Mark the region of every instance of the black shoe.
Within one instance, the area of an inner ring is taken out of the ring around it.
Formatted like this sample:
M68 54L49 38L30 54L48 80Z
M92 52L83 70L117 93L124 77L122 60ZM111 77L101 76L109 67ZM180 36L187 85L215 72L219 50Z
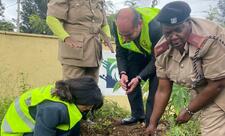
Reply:
M145 121L144 120L143 118L129 117L130 118L125 118L121 120L120 124L123 125L131 125L135 124L139 122L141 123Z

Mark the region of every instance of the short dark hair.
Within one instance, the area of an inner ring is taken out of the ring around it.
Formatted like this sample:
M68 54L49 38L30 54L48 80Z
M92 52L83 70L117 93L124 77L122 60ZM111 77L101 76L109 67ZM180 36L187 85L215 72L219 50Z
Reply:
M99 104L100 106L103 102L103 97L101 91L96 82L92 77L83 77L81 78L72 79L66 80L61 80L56 82L55 85L55 91L53 91L53 95L57 96L62 100L72 103L72 102L79 105L93 105L98 107Z

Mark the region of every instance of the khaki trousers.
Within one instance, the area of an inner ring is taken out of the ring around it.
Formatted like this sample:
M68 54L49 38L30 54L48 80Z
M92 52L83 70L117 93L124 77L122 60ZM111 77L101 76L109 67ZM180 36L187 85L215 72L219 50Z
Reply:
M63 64L62 67L63 80L65 80L75 78L79 78L87 76L90 76L94 78L96 82L98 82L99 74L99 67L80 67L69 65L67 65Z
M202 110L200 118L201 130L201 132L202 136L225 136L225 111L222 110L217 104L213 103L202 109Z

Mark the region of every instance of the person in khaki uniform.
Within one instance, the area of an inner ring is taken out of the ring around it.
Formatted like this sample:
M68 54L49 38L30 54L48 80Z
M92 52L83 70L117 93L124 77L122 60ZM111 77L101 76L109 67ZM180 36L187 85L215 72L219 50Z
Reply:
M150 124L144 132L149 135L157 135L157 123L164 111L169 99L172 89L173 83L180 84L185 86L197 92L197 96L192 99L186 108L182 109L176 120L178 124L188 122L194 113L201 110L200 122L201 126L201 135L206 136L225 136L225 58L225 29L214 23L203 19L194 18L190 17L191 10L188 4L182 1L177 1L166 4L162 9L157 18L161 25L163 36L157 44L155 48L156 60L157 75L159 79L159 85L155 97L154 107L152 115L150 119Z
M47 13L47 17L46 21L50 28L56 36L60 39L59 52L59 59L62 65L63 79L79 78L85 76L92 76L98 82L99 67L101 62L102 56L102 47L101 43L99 39L100 33L105 37L103 39L110 45L108 38L110 36L109 27L107 24L106 15L104 9L105 0L49 0Z

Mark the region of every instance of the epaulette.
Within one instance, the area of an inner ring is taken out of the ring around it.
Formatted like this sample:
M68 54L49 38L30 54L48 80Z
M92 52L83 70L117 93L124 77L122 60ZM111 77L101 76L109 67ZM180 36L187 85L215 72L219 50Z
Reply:
M191 33L193 34L190 34L190 35L187 42L193 46L195 46L197 48L202 48L204 44L202 44L206 41L207 37L202 36L195 34Z
M160 55L166 51L168 48L169 50L168 42L166 41L164 42L163 43L159 45L154 48L154 52L156 57Z

